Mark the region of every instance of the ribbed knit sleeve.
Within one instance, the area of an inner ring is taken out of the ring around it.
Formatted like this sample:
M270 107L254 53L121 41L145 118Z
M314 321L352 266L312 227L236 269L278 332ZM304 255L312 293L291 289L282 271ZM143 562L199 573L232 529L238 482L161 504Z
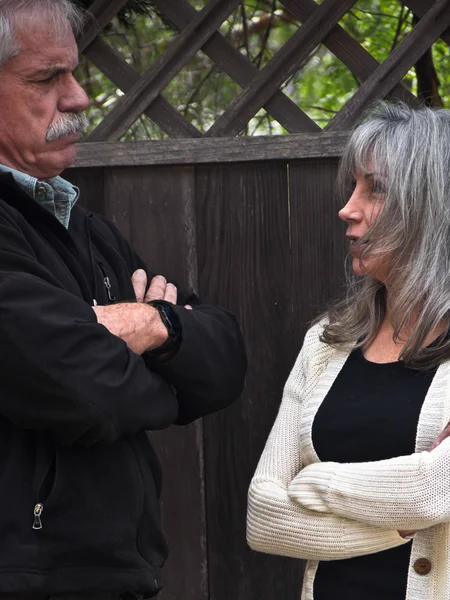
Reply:
M297 474L289 486L289 497L305 509L333 514L379 527L412 530L424 529L450 520L450 438L446 438L435 450L380 461L343 464L330 462L311 464Z
M306 335L304 345L286 384L280 409L251 483L248 496L247 541L253 549L263 552L313 560L335 560L373 553L405 543L395 530L387 528L383 529L329 513L319 513L300 505L288 496L288 486L302 468L299 435L303 406L316 387L317 382L327 365L332 349L319 341L320 325L315 325Z

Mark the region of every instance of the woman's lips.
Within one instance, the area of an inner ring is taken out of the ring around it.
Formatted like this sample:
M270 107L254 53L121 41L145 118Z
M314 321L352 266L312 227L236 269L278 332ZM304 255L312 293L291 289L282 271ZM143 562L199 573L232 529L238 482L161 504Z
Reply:
M355 236L347 236L347 239L349 243L349 253L354 257L359 257L361 254L363 250L366 245L366 243L360 243L359 240L361 239Z

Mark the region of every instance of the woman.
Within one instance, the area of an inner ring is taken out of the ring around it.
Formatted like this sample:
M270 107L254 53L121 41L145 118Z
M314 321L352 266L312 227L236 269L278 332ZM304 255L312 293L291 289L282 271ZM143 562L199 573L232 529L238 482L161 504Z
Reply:
M307 332L302 350L286 384L280 410L250 486L248 516L248 542L254 550L308 559L301 600L417 600L450 598L450 439L446 428L450 414L450 110L413 109L384 102L370 112L352 134L340 166L341 186L353 176L353 193L338 216L346 222L352 272L347 297L332 308L324 318Z

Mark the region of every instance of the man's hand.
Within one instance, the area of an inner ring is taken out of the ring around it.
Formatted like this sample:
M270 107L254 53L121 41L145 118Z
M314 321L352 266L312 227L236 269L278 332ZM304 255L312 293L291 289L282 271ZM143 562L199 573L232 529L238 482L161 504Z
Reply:
M151 281L148 291L146 293L147 283L147 276L144 270L139 269L131 276L137 302L140 303L148 302L152 300L161 299L176 304L177 300L177 288L172 284L167 282L165 278L161 275L155 276Z
M429 450L430 452L442 443L443 440L450 436L450 421L443 430L437 437L433 443ZM418 531L414 531L398 530L399 535L405 539L411 539Z
M167 330L161 319L159 312L153 307L143 303L125 303L106 306L96 306L92 307L97 317L97 321L108 329L110 332L123 340L133 352L140 355L149 350L155 349L161 346L166 340L168 336Z
M146 293L147 279L145 271L137 270L132 277L132 281L136 296L137 303L127 303L104 306L98 306L92 307L97 317L97 321L104 326L113 334L125 341L132 351L140 355L147 351L160 347L166 340L168 336L167 330L161 319L159 312L154 308L145 303L151 300L162 299L175 304L177 300L177 288L172 284L168 283L162 275L154 276Z
M144 270L139 269L132 275L132 280L137 302L148 302L157 299L163 299L176 305L177 299L177 288L172 284L167 282L163 276L159 275L154 277L151 282L148 290L146 293L147 283L147 276ZM184 308L191 310L193 309L190 305L185 305Z

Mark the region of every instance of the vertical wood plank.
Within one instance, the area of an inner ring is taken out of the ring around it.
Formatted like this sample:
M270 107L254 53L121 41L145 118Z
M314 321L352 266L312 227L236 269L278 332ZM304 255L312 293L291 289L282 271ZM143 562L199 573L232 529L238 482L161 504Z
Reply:
M312 319L316 318L326 307L328 303L344 293L345 224L339 220L337 213L341 205L336 188L336 178L338 163L337 159L315 159L291 162L289 166L292 233L294 320L294 331L296 351L300 349L304 334Z
M134 248L145 260L149 269L155 273L161 273L178 283L180 287L197 290L197 262L195 238L195 189L194 168L190 166L166 167L137 167L116 168L108 170L105 177L106 212L115 224L129 240Z
M96 168L72 168L65 171L62 176L80 189L79 203L86 208L90 210L101 214L105 213L104 173L103 168L98 167Z
M248 549L245 537L247 489L280 403L283 386L293 361L287 172L285 162L254 163L197 167L197 219L200 292L205 301L225 306L236 312L244 332L249 358L249 368L245 392L241 400L226 410L204 419L207 518L210 600L297 600L300 594L302 566L300 561L259 554Z
M197 290L197 264L195 242L194 193L194 170L190 167L134 168L112 169L105 174L105 213L128 238L153 272L161 273L174 280L182 287ZM203 468L203 434L201 421L184 428L174 427L167 431L150 433L150 438L161 461L164 474L162 505L163 526L169 543L170 552L165 572L166 586L160 596L162 600L207 600L207 568Z

